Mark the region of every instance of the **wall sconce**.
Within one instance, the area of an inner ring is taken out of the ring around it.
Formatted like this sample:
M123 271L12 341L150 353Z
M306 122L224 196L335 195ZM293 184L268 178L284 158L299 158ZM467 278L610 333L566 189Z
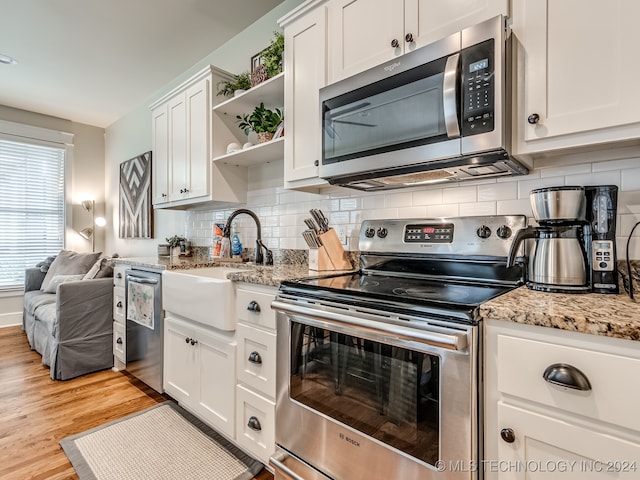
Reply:
M95 217L95 201L91 200L83 200L81 204L84 210L91 213L92 217L92 223L90 227L85 227L77 233L83 238L87 240L91 239L92 245L92 252L96 251L95 250L95 232L94 227L98 226L102 227L106 225L106 220L102 217Z

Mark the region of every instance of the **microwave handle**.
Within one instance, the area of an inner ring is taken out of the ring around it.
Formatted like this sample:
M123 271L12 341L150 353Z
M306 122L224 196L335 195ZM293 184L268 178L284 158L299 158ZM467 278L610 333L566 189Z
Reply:
M460 131L457 104L457 90L459 71L459 60L460 54L456 53L448 57L445 65L443 85L443 101L445 124L448 138L456 138L460 137Z

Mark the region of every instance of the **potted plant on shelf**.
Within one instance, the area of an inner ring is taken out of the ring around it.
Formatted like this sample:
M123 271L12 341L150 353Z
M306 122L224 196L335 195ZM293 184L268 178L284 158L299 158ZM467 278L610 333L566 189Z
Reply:
M234 81L222 81L217 84L218 89L217 96L236 96L242 93L251 88L251 76L249 72L243 72L236 76Z
M274 32L275 36L271 43L261 54L261 63L265 67L268 78L272 78L282 72L283 68L284 40L284 35L279 32Z
M252 131L258 135L258 143L263 143L271 140L274 134L284 119L282 110L277 108L273 110L266 108L262 101L259 106L256 106L251 114L239 115L236 116L238 125L244 132L246 136Z

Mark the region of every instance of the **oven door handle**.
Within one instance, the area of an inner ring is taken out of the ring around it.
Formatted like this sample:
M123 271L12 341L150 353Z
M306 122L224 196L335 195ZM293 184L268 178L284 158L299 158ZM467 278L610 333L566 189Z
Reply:
M308 319L329 324L357 327L375 335L389 337L399 340L423 343L451 350L464 350L468 345L466 333L445 333L434 331L408 328L393 324L389 324L328 311L318 310L282 302L276 300L271 303L272 309L288 314L304 317Z
M127 275L127 279L129 283L150 284L154 284L152 285L158 284L158 280L156 279L144 277L140 277L129 275Z

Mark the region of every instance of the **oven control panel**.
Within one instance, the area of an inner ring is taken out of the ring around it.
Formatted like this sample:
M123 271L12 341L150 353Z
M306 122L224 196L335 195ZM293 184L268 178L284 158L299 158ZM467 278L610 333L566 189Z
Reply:
M454 229L454 224L450 223L442 224L443 223L434 224L429 223L425 224L414 224L406 225L404 232L404 241L408 243L450 243L453 241Z
M418 219L400 219L366 220L361 225L359 244L359 250L363 252L417 254L456 255L507 256L516 232L527 225L526 216L522 215L495 216L449 217Z

